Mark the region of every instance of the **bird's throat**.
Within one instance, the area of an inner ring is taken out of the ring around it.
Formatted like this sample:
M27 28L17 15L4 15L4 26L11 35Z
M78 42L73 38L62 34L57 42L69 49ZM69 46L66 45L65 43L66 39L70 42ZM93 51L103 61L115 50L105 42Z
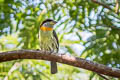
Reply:
M43 26L42 27L41 25L40 30L45 31L52 31L53 29L54 28Z

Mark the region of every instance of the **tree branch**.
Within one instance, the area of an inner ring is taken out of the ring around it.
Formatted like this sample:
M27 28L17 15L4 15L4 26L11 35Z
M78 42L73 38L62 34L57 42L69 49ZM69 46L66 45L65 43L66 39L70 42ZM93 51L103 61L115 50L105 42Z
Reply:
M61 63L67 64L73 66L85 69L95 72L97 72L97 73L106 75L114 77L120 78L120 69L113 68L105 66L106 65L96 63L91 61L76 57L66 55L54 53L54 55L52 52L52 54L49 52L42 51L32 50L16 50L16 51L0 52L0 62L11 61L11 60L24 59L39 59L51 61L55 61Z

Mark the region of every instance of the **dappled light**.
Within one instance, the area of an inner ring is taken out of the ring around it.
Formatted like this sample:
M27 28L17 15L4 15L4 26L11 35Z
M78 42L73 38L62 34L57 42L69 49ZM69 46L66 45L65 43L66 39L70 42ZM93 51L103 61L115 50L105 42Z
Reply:
M59 53L66 53L66 55L70 55L88 60L89 60L102 64L106 65L106 66L120 69L120 12L119 14L120 10L119 8L120 2L119 0L0 0L0 52L25 49L33 50L39 49L39 42L38 38L39 30L40 25L44 20L49 18L54 20L58 22L55 26L54 24L54 30L56 31L59 41L60 45L58 54ZM17 60L5 62L1 62L0 65L0 80L15 80L13 79L20 80L103 80L105 79L94 72L79 68L63 64L58 63L58 73L53 75L51 74L49 70L50 70L49 61L38 60L20 59L21 60ZM107 76L104 76L111 80L119 80L119 79Z

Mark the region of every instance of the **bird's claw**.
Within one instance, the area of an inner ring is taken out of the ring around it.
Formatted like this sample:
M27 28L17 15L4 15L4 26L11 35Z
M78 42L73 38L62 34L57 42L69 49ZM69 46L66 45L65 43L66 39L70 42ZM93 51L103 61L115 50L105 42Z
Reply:
M35 49L38 51L40 51L40 49Z

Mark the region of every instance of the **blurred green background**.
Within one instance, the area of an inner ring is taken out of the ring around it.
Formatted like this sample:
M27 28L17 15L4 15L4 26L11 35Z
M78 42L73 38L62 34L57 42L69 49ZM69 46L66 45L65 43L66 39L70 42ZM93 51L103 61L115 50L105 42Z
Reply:
M7 51L23 49L37 49L39 48L38 39L38 34L39 26L44 19L50 18L55 20L58 21L54 28L57 32L60 44L60 48L59 53L64 53L94 61L111 67L120 68L120 21L119 8L116 6L120 4L120 3L115 0L0 0L0 51ZM63 64L58 63L58 73L54 75L50 75L50 68L49 63L48 61L38 60L32 60L28 59L26 60L18 60L0 63L0 80L103 80L103 79L93 72L86 70L78 68ZM111 80L118 80L117 78L107 77ZM101 5L94 1L98 1L104 5ZM111 10L104 7L106 6L112 9Z

